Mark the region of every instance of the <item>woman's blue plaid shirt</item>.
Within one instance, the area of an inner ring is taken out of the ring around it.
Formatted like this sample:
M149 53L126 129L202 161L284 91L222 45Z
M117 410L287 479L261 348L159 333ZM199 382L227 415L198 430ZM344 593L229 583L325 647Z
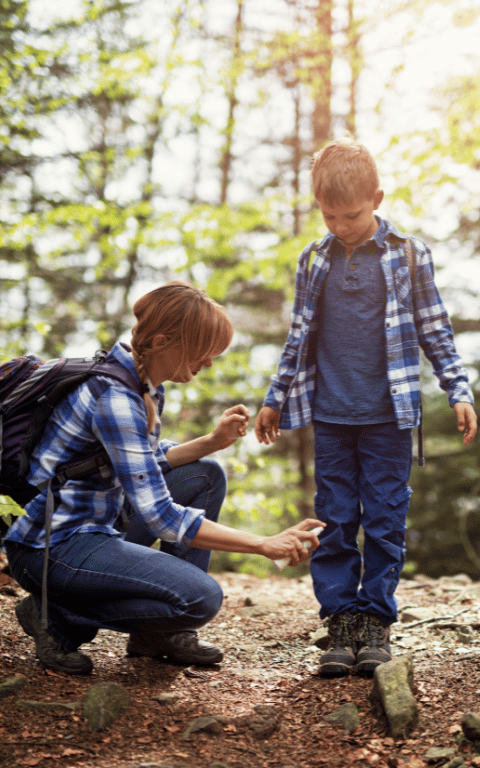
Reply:
M144 401L137 393L106 377L95 376L76 390L55 409L33 454L28 482L34 485L49 479L55 472L57 466L101 446L107 451L113 470L110 478L104 480L99 473L83 480L69 480L55 491L55 508L50 539L51 546L77 532L102 532L113 535L120 535L114 526L126 500L153 535L163 540L190 545L203 520L203 510L181 506L173 502L165 482L162 469L170 468L165 454L174 443L160 440L160 421L152 434L148 434ZM45 546L45 490L26 505L27 514L14 523L5 539L40 548ZM111 350L110 356L125 367L131 375L138 379L133 360L126 346L118 343ZM164 391L161 385L153 394L158 401L159 415L163 409Z
M416 251L416 266L413 286L403 244L407 238L387 222L380 219L380 225L374 238L376 245L383 250L380 261L386 284L387 297L385 309L385 338L389 387L399 428L414 428L420 423L419 346L431 363L441 386L447 393L451 407L457 401L474 402L466 371L456 350L451 323L434 281L434 267L430 250L420 239L412 238ZM318 328L316 312L324 281L330 267L330 247L335 238L330 232L320 243L310 243L301 253L297 267L296 284L291 326L278 368L264 402L267 405L281 412L280 427L288 430L311 423L316 380L315 339Z

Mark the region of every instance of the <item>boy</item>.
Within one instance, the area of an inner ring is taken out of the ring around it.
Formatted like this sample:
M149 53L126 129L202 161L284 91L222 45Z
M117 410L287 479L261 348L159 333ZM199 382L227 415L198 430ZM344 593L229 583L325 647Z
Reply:
M422 241L415 238L416 266L411 275L405 252L406 236L374 213L383 200L375 162L366 148L351 139L333 141L314 156L312 176L315 195L329 231L320 243L309 244L299 257L291 329L276 373L254 426L258 442L268 444L280 436L279 428L295 428L313 422L315 454L315 515L327 524L311 560L311 573L322 620L326 616L331 644L321 658L319 674L325 677L344 676L356 667L356 672L370 674L380 664L391 659L388 628L397 618L395 594L405 557L404 538L411 490L408 485L412 459L412 429L420 424L419 344L448 396L466 446L475 438L477 421L467 374L456 351L450 321L434 282L434 270L430 251ZM361 524L365 532L363 563L356 539Z

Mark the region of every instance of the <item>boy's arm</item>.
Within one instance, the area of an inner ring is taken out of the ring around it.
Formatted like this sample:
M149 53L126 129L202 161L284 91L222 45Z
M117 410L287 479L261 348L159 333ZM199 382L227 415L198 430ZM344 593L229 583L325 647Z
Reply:
M291 323L287 339L278 365L277 372L272 377L272 382L264 401L264 406L268 406L271 410L281 411L297 369L297 362L300 343L306 298L310 256L312 249L311 243L302 251L298 262L295 281L295 295L291 315Z
M416 239L417 266L414 284L414 310L418 341L425 355L430 362L442 388L447 392L450 406L454 408L456 403L464 405L473 404L473 395L468 380L468 375L456 350L453 331L448 314L434 281L434 267L431 253L428 246ZM472 425L472 415L468 409L468 418L463 407L459 409L463 414L463 429Z

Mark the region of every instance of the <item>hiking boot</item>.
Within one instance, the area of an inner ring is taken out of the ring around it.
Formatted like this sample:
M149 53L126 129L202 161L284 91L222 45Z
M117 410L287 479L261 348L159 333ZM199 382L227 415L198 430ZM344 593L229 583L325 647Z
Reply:
M223 658L223 653L220 649L199 640L196 631L191 630L171 633L157 633L151 632L130 634L126 650L127 656L144 656L159 659L166 657L170 660L187 666L192 664L201 665L208 665L221 662Z
M359 614L359 621L357 639L359 648L356 660L356 671L361 674L371 675L376 667L392 659L389 641L390 631L390 627L386 624L376 617L366 614Z
M91 659L86 655L78 651L68 652L53 637L48 634L41 624L32 596L30 595L16 605L15 610L18 621L25 633L34 639L36 650L36 655L43 665L49 669L71 675L86 675L91 673L93 666Z
M357 615L347 612L330 616L328 620L328 631L330 639L328 650L322 655L318 672L321 677L341 677L349 674L353 669L355 665Z

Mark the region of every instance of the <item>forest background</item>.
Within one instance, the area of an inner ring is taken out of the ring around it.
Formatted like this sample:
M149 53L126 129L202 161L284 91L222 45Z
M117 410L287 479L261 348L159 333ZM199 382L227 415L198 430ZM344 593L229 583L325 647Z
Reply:
M191 280L228 308L236 329L233 346L190 386L169 385L162 434L180 441L207 432L223 409L242 401L256 417L288 331L297 257L304 246L327 231L311 194L309 172L312 153L330 139L351 132L375 154L387 197L379 213L403 230L420 235L433 249L439 286L451 315L459 347L478 397L480 361L480 76L480 4L471 0L381 2L370 0L74 0L62 4L49 0L1 0L0 7L0 360L31 352L47 357L89 355L129 335L132 302L151 287L173 278ZM446 398L425 363L423 376L426 467L413 469L406 576L417 571L433 576L462 571L478 579L480 564L479 441L464 449ZM311 430L287 431L273 447L261 449L252 434L220 456L230 479L222 520L228 524L269 534L311 513L314 490ZM252 556L216 553L211 566L265 574L270 564Z

